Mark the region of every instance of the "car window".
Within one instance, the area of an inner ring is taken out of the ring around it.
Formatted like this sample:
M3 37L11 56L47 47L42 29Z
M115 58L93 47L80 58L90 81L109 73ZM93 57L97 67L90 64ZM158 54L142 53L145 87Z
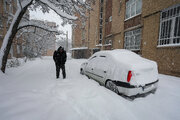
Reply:
M105 57L107 56L101 55L99 56L101 57Z
M106 56L100 56L97 63L96 62L96 66L98 69L107 70L110 63L108 62L110 61L108 61Z
M93 56L93 57L88 60L91 60L97 57L98 56Z

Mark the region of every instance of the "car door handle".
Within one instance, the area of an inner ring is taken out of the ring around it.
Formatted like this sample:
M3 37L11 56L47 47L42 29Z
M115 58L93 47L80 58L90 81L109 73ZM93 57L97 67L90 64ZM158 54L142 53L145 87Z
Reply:
M103 72L106 73L106 71Z

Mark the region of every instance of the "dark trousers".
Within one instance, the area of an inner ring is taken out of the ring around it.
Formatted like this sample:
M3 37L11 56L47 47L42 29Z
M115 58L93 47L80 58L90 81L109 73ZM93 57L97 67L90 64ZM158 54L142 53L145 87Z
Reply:
M65 67L64 63L63 65L57 65L56 63L56 78L59 78L60 70L61 68L62 70L63 79L67 78L66 77Z

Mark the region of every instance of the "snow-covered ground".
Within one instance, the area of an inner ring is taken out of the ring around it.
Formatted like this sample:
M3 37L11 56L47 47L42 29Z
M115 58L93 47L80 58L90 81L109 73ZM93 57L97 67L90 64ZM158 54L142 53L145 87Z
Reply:
M159 75L160 80L158 89L155 94L151 94L143 98L138 98L132 101L124 98L112 92L104 87L99 85L97 82L79 74L80 64L86 60L78 60L72 59L67 61L66 65L67 79L62 79L62 74L60 79L55 79L55 66L53 61L51 57L46 57L43 59L37 59L34 61L29 61L25 64L19 67L15 68L8 68L5 75L0 72L0 120L179 120L180 116L180 78L164 75Z

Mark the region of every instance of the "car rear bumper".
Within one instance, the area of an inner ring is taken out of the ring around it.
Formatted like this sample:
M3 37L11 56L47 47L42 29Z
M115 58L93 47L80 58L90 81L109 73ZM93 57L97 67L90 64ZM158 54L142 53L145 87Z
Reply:
M140 94L144 94L154 90L157 89L158 85L158 81L160 80L155 80L157 81L147 84L146 84L143 86L138 86L130 85L130 84L117 81L115 83L117 86L119 93L120 93L127 96L134 96Z

